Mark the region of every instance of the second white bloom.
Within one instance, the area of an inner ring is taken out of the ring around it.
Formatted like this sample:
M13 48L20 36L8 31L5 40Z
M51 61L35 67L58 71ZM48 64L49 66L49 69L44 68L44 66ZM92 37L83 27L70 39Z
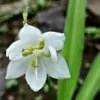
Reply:
M56 79L70 78L70 74L68 68L68 67L65 60L64 59L58 52L61 50L62 50L64 42L65 39L64 34L59 33L55 32L47 32L43 34L42 33L40 30L34 27L27 24L25 24L23 28L20 30L19 35L19 40L15 42L7 49L6 54L9 58L11 60L9 64L7 69L7 73L6 78L8 79L13 78L17 78L25 74L25 77L27 82L31 88L32 90L37 91L41 89L45 83L46 81L47 74L52 77Z

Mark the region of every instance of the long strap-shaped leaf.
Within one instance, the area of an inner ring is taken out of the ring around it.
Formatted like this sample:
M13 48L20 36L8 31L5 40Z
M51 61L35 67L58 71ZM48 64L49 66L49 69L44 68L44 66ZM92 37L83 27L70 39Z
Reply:
M70 71L71 75L71 78L66 80L60 80L59 82L58 99L59 100L73 100L71 99L75 89L79 74L80 70L81 63L82 59L83 48L84 34L84 28L85 24L84 26L85 20L85 12L86 0L69 0L68 16L67 16L66 20L65 31L66 39L64 47L62 53L66 60L69 66Z
M99 53L96 58L92 65L90 70L83 85L83 86L80 91L76 99L77 100L95 100L93 99L95 95L100 88L100 53Z

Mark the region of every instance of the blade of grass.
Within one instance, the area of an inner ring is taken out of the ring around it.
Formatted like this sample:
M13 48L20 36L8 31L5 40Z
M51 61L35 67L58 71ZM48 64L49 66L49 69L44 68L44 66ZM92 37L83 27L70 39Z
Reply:
M84 33L85 13L85 6L86 0L69 0L68 16L67 16L66 20L65 31L65 35L67 38L65 42L65 43L62 53L66 60L69 66L69 69L71 74L71 78L67 80L61 80L59 81L58 92L58 100L72 100L72 96L74 92L78 78L78 77L80 70L81 63L82 59L83 47Z
M98 91L100 87L100 53L99 53L94 61L88 74L82 88L81 89L76 99L77 100L94 100L94 97L95 95Z

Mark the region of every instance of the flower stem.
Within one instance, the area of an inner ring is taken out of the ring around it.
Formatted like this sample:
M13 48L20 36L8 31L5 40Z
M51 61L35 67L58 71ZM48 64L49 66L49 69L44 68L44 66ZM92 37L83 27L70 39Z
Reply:
M25 0L25 6L23 10L23 24L27 23L28 13L28 0Z

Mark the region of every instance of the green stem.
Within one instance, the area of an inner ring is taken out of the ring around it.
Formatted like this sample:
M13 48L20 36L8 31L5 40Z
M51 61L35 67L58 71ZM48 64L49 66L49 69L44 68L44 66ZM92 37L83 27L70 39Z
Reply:
M25 6L23 10L23 24L27 23L28 13L28 0L25 0Z
M94 61L88 74L82 88L81 89L76 99L77 100L94 100L94 97L95 95L98 91L100 87L100 53L99 53Z
M72 97L76 87L79 74L80 70L80 68L82 60L83 47L84 37L85 16L85 12L86 0L69 0L69 2L68 15L66 19L65 32L66 39L64 47L62 53L65 58L67 63L68 63L70 72L71 73L71 77L70 79L62 80L59 81L58 99L59 100L72 100Z

